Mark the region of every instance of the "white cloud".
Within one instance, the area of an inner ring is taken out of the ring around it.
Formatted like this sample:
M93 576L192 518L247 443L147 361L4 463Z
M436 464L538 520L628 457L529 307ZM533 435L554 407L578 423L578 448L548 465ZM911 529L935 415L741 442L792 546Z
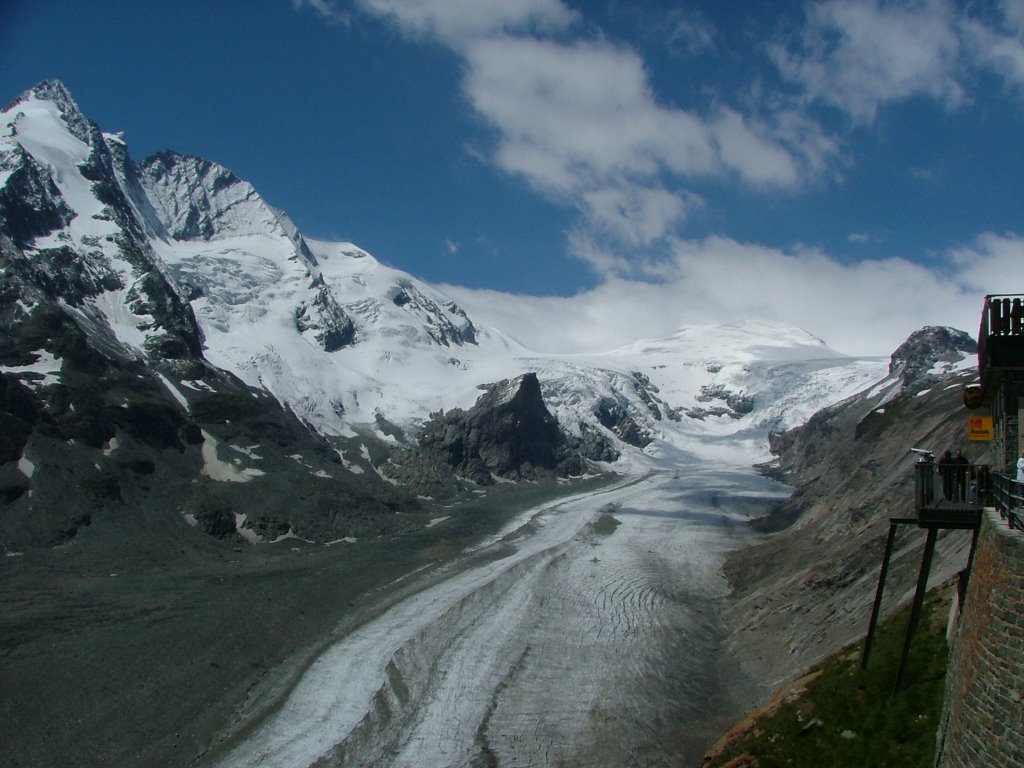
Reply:
M782 250L721 237L676 242L671 273L658 283L612 278L590 291L568 298L510 296L445 286L477 322L502 328L533 350L555 352L604 350L642 338L665 336L688 324L722 324L748 319L784 322L812 332L840 352L858 355L889 355L913 332L926 325L950 325L975 334L985 294L1024 291L1024 237L985 234L972 245L949 252L941 270L894 257L844 264L815 249Z
M628 274L633 270L633 261L612 250L603 246L596 241L592 234L582 229L578 228L569 233L568 238L570 251L574 257L590 265L593 270L599 274L605 275Z
M435 38L458 50L474 40L507 32L536 30L549 31L565 28L576 19L576 14L557 0L357 0L362 7L373 14L391 19L407 34Z
M808 5L805 25L788 44L776 43L770 46L770 55L783 77L800 87L802 97L841 109L858 123L871 123L884 106L916 97L927 97L953 110L971 100L970 75L980 69L992 71L1014 88L1024 91L1024 1L1004 0L994 4L964 5L942 0L826 0Z
M723 165L738 173L746 182L756 185L796 186L800 180L800 171L794 157L774 140L765 126L755 126L734 110L722 109L713 121L715 138Z
M1024 237L1012 234L983 233L970 245L955 249L949 254L959 282L968 290L989 294L1006 293L1024 293Z
M1000 4L1002 28L988 26L977 20L966 20L963 26L965 39L971 52L976 58L980 65L990 69L1003 78L1012 87L1024 91L1024 3L1020 0L1005 0Z
M1024 36L1024 1L1020 0L1003 0L999 3L1003 16L1004 25L1010 32L1018 37Z
M838 107L858 122L872 122L883 105L917 96L934 98L952 109L967 98L958 77L961 49L957 15L951 3L946 0L911 0L907 2L883 2L879 0L828 0L809 5L806 24L796 46L772 48L772 57L784 77L800 85L807 97Z
M542 172L528 179L543 191L570 194L604 179L626 176L651 176L666 168L679 173L700 175L717 171L719 164L708 127L696 117L683 111L661 108L653 99L641 59L631 50L605 42L578 41L567 44L531 38L504 37L480 41L467 51L468 70L464 87L472 106L500 132L498 161L518 157L524 148L541 155L557 172ZM550 180L564 179L559 186L545 190ZM521 170L516 165L505 170Z
M326 20L333 23L348 23L351 15L344 11L339 10L332 0L292 0L293 9L300 10L308 6Z
M682 196L659 187L645 187L635 183L617 187L607 184L582 193L582 206L588 221L627 246L641 247L648 246L663 236L685 217L687 206Z
M716 93L700 111L659 101L642 57L634 49L602 37L583 37L574 12L557 0L353 0L363 11L391 20L404 34L440 41L463 59L463 95L493 132L493 145L478 152L478 157L523 180L544 197L581 213L567 233L569 251L605 278L599 287L569 299L517 297L488 302L490 294L451 288L478 320L515 331L529 347L555 351L603 349L646 335L665 335L688 323L723 322L745 317L793 323L818 335L843 352L887 355L913 331L930 323L974 329L984 293L1024 288L1020 238L989 234L940 258L941 270L896 257L844 263L813 249L777 249L720 237L684 241L679 235L693 210L705 204L695 185L738 183L761 190L793 191L826 174L838 176L845 159L842 135L826 132L814 106L831 105L859 126L870 125L884 107L913 98L929 98L952 110L970 101L968 78L980 65L1024 87L1024 1L1003 0L999 13L983 21L949 0L824 0L808 3L805 24L789 42L768 48L779 71L797 94L775 91L760 81L740 109ZM704 52L715 43L714 30L699 17L681 18L680 37ZM312 7L331 9L328 0L306 0Z
M556 0L357 0L362 10L390 20L408 35L430 37L448 46L465 60L463 92L470 105L495 132L491 150L474 150L506 173L517 175L548 200L580 211L578 230L585 230L589 237L570 239L574 254L598 270L629 262L602 256L610 248L647 247L675 236L701 198L691 190L697 182L742 183L760 188L793 189L822 170L836 148L812 122L787 113L756 119L719 104L705 114L659 103L642 59L634 49L602 38L593 39L568 34L576 14ZM709 26L693 15L677 21L707 43L711 34Z
M502 36L478 41L466 49L467 70L463 90L476 111L496 129L498 137L492 160L504 171L522 176L534 189L556 202L575 206L583 214L585 226L623 246L647 246L675 233L701 198L689 190L696 180L736 178L755 187L793 188L801 184L808 175L818 172L836 149L810 122L784 112L774 124L752 120L729 108L718 107L708 116L659 104L652 91L643 62L634 50L605 41L577 40L568 43L544 39ZM616 263L620 260L584 258L592 265Z

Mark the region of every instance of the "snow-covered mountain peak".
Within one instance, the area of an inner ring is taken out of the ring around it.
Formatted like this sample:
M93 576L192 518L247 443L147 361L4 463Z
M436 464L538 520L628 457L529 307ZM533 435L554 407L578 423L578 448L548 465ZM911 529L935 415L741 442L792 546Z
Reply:
M483 387L534 372L546 402L566 430L581 435L598 431L631 447L624 450L657 452L658 446L680 448L710 440L733 440L749 460L752 440L764 451L768 430L794 425L817 409L885 376L884 362L843 358L807 332L779 324L743 320L720 326L690 326L662 339L645 339L602 354L540 354L524 349L501 330L478 325L446 292L382 263L354 244L306 239L286 215L266 202L252 186L218 163L165 150L136 166L121 135L105 133L86 121L84 133L68 124L79 113L62 85L39 86L2 116L10 127L3 139L0 222L28 257L46 260L42 273L68 272L79 283L60 297L88 317L91 329L106 323L118 342L146 360L161 329L174 328L186 346L216 366L267 392L320 432L341 435L384 419L414 427L436 411L472 407Z
M58 115L60 120L74 136L84 143L89 144L93 125L82 113L66 86L60 80L46 80L27 90L5 108L4 113L16 115L20 112L31 111L45 104L45 109L52 110Z
M23 151L45 168L54 171L61 179L66 172L76 173L78 165L86 161L91 151L88 132L74 129L65 116L70 113L73 117L81 117L76 107L65 105L37 96L37 88L26 92L0 114L0 149L4 154L3 169L6 174L0 181L4 181L15 170L19 161L18 152Z
M445 347L457 347L477 343L477 328L467 314L449 296L404 272L385 266L367 252L350 243L335 243L306 239L307 243L317 263L319 275L352 314L368 325L373 325L388 335L418 343L433 344Z

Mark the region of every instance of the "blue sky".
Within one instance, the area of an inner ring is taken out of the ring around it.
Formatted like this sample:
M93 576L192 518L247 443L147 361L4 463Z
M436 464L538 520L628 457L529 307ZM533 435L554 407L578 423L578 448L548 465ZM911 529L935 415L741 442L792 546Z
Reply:
M250 182L309 236L354 241L386 263L454 289L463 303L536 346L591 348L670 331L684 323L756 317L800 324L844 352L885 354L921 324L950 324L974 333L984 294L1024 292L1024 140L1024 0L955 3L944 0L709 0L691 3L644 0L248 0L244 2L7 0L0 8L0 83L8 101L43 78L63 79L85 113L107 131L123 131L134 158L167 148L219 161Z

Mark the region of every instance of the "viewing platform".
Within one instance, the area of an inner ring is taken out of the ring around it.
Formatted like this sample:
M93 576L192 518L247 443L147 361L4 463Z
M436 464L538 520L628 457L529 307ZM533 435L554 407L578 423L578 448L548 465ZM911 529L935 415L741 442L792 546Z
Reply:
M980 521L980 515L985 508L994 508L1007 523L1010 529L1024 530L1024 491L1010 474L990 471L989 466L984 464L967 464L957 468L963 475L963 480L953 477L948 489L942 487L942 467L934 462L928 454L915 464L915 522L922 528L932 527L956 529L975 529Z
M988 492L991 504L998 512L1001 518L1006 520L1009 528L1024 531L1024 490L1010 475L998 474L992 474Z
M918 510L917 519L918 526L922 528L936 527L943 529L976 529L980 523L981 515L984 505L968 501L955 501L943 499Z
M1024 294L990 295L985 297L978 338L978 349L979 373L983 388L988 389L999 381L1003 372L1007 370L1024 371Z
M989 503L989 486L991 477L988 466L971 464L965 461L961 464L950 464L936 463L931 452L923 452L915 467L915 521L920 528L957 529L978 529L983 508Z

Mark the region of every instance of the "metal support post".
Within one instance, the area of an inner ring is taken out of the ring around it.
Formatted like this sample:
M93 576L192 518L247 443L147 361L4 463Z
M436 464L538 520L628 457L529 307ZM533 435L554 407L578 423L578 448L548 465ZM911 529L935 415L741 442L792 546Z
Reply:
M918 624L927 586L927 581L929 573L937 536L937 527L929 527L922 562L907 630L899 668L894 689L894 695L899 692L905 670L912 638Z
M868 630L862 654L861 665L862 671L867 667L880 611L885 582L898 526L901 525L898 521L891 519L890 526L877 586Z

